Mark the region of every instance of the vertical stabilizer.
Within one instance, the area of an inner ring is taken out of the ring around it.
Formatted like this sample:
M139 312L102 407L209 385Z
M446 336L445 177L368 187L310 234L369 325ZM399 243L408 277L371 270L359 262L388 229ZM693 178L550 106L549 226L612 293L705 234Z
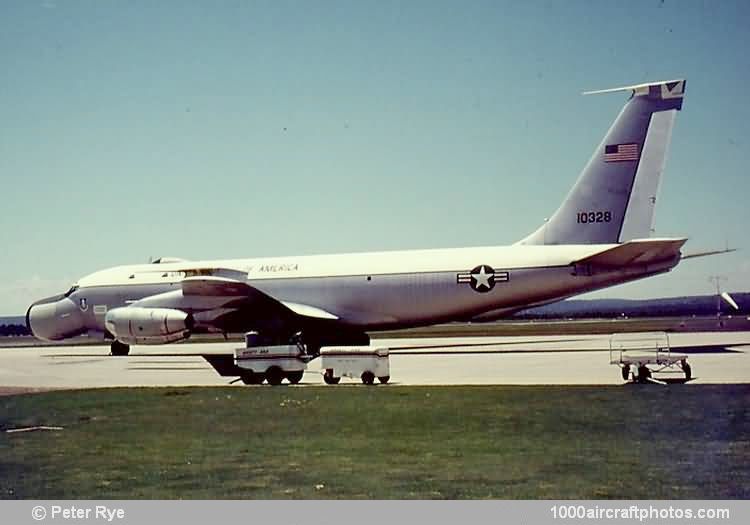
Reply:
M519 243L531 245L552 244L614 244L638 238L648 238L653 230L655 205L675 117L677 111L681 110L685 89L686 80L673 80L585 93L590 94L624 91L631 91L632 95L595 151L563 203L547 222Z

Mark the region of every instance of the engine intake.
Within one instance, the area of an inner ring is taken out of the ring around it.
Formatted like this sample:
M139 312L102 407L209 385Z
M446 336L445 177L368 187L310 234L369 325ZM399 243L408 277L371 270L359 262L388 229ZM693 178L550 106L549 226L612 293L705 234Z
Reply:
M157 344L177 341L188 337L194 325L194 320L191 314L176 309L160 308L130 307L120 307L109 311L105 317L105 327L119 341L130 344Z

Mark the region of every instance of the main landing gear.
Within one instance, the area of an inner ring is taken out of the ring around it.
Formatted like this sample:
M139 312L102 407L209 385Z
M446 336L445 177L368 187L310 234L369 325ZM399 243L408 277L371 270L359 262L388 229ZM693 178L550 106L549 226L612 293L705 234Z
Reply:
M130 346L116 340L111 343L111 356L126 356L129 354Z

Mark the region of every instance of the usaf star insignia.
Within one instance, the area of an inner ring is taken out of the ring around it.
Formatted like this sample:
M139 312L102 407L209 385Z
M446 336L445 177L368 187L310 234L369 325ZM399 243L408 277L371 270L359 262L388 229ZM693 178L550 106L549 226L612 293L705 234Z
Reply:
M491 267L487 265L480 265L468 272L457 274L457 283L468 283L473 290L480 293L486 293L492 290L497 282L506 282L510 279L508 272L497 272Z

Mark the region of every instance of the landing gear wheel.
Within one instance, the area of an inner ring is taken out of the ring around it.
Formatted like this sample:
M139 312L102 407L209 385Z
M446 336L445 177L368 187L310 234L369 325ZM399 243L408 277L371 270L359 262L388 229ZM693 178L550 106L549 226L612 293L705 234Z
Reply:
M129 345L120 342L116 340L111 343L111 356L128 356L130 348Z
M339 377L334 377L333 374L332 370L326 370L323 375L324 382L329 385L335 385L339 383L341 378Z
M630 373L630 365L625 365L621 367L621 372L623 380L626 381L629 379Z
M262 384L265 378L263 374L255 373L251 371L244 374L240 378L244 384L249 385L258 385Z
M304 372L304 371L300 370L300 371L287 372L286 375L287 380L292 384L298 384L301 380L303 376Z
M685 374L685 378L687 382L688 381L692 378L691 369L690 365L685 361L681 362L681 366Z
M638 382L641 383L647 383L649 378L651 378L651 372L649 368L645 366L640 366L638 369Z
M305 345L306 352L310 359L314 359L314 358L319 356L320 354L320 350L321 346L318 344L316 344L309 343Z
M387 384L390 379L390 376L381 376L377 378L381 384Z
M375 376L371 371L366 371L362 373L361 378L363 384L368 385L372 385L374 384Z
M284 374L282 370L278 367L273 366L269 368L266 372L265 376L267 381L270 385L277 386L281 384L284 378Z

